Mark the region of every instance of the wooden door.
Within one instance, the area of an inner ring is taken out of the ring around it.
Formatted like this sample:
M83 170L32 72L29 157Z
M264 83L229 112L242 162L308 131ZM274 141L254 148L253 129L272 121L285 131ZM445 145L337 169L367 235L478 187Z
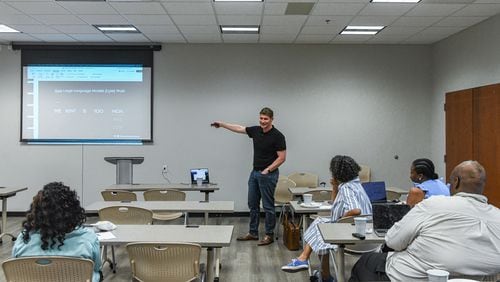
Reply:
M487 179L484 195L488 197L490 203L500 208L500 166L498 163L500 160L500 84L486 86L473 89L473 153L474 159L478 161L485 167Z
M468 89L447 93L445 98L446 132L446 182L449 179L452 169L457 165L463 161L473 159L473 99L472 97L473 93L472 89Z

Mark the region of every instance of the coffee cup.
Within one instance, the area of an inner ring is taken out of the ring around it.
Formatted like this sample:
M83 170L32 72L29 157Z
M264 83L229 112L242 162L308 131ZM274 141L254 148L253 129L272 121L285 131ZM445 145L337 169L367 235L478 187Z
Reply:
M444 270L436 269L431 269L426 271L428 276L428 281L431 282L447 282L448 280L449 272Z
M314 195L310 194L303 194L303 196L304 204L309 205L313 204L312 203L312 196Z
M356 234L357 233L361 235L365 236L366 232L367 218L365 217L355 217L354 220L356 230Z

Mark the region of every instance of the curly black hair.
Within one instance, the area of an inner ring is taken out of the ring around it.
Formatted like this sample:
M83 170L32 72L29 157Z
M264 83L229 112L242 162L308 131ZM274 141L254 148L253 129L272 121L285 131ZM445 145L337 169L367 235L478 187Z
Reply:
M423 174L426 178L431 179L438 179L439 175L435 172L435 168L434 165L432 161L426 158L421 158L413 161L412 164L415 169L415 172L419 174Z
M80 206L80 202L75 191L71 190L61 182L53 182L44 186L34 197L26 216L26 218L23 222L23 240L26 244L30 239L30 233L39 231L42 243L40 247L44 250L52 248L58 243L58 248L64 245L65 235L71 232L82 225L86 220L85 210Z
M358 177L359 173L361 169L359 165L357 164L355 160L348 156L337 155L333 157L330 163L330 170L333 178L342 183L348 182Z

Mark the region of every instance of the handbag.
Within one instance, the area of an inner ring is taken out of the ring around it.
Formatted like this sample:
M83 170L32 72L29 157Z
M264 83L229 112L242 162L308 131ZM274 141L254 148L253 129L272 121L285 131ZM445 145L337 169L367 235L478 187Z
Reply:
M295 218L293 210L289 204L285 204L283 207L284 211L283 222L283 242L287 249L292 251L299 250L300 246L300 226L295 223Z

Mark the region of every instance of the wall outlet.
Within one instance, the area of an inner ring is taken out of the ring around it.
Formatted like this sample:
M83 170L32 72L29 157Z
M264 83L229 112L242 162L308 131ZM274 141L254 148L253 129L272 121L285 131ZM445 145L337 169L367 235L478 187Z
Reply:
M167 172L167 166L165 163L162 167L162 172Z

